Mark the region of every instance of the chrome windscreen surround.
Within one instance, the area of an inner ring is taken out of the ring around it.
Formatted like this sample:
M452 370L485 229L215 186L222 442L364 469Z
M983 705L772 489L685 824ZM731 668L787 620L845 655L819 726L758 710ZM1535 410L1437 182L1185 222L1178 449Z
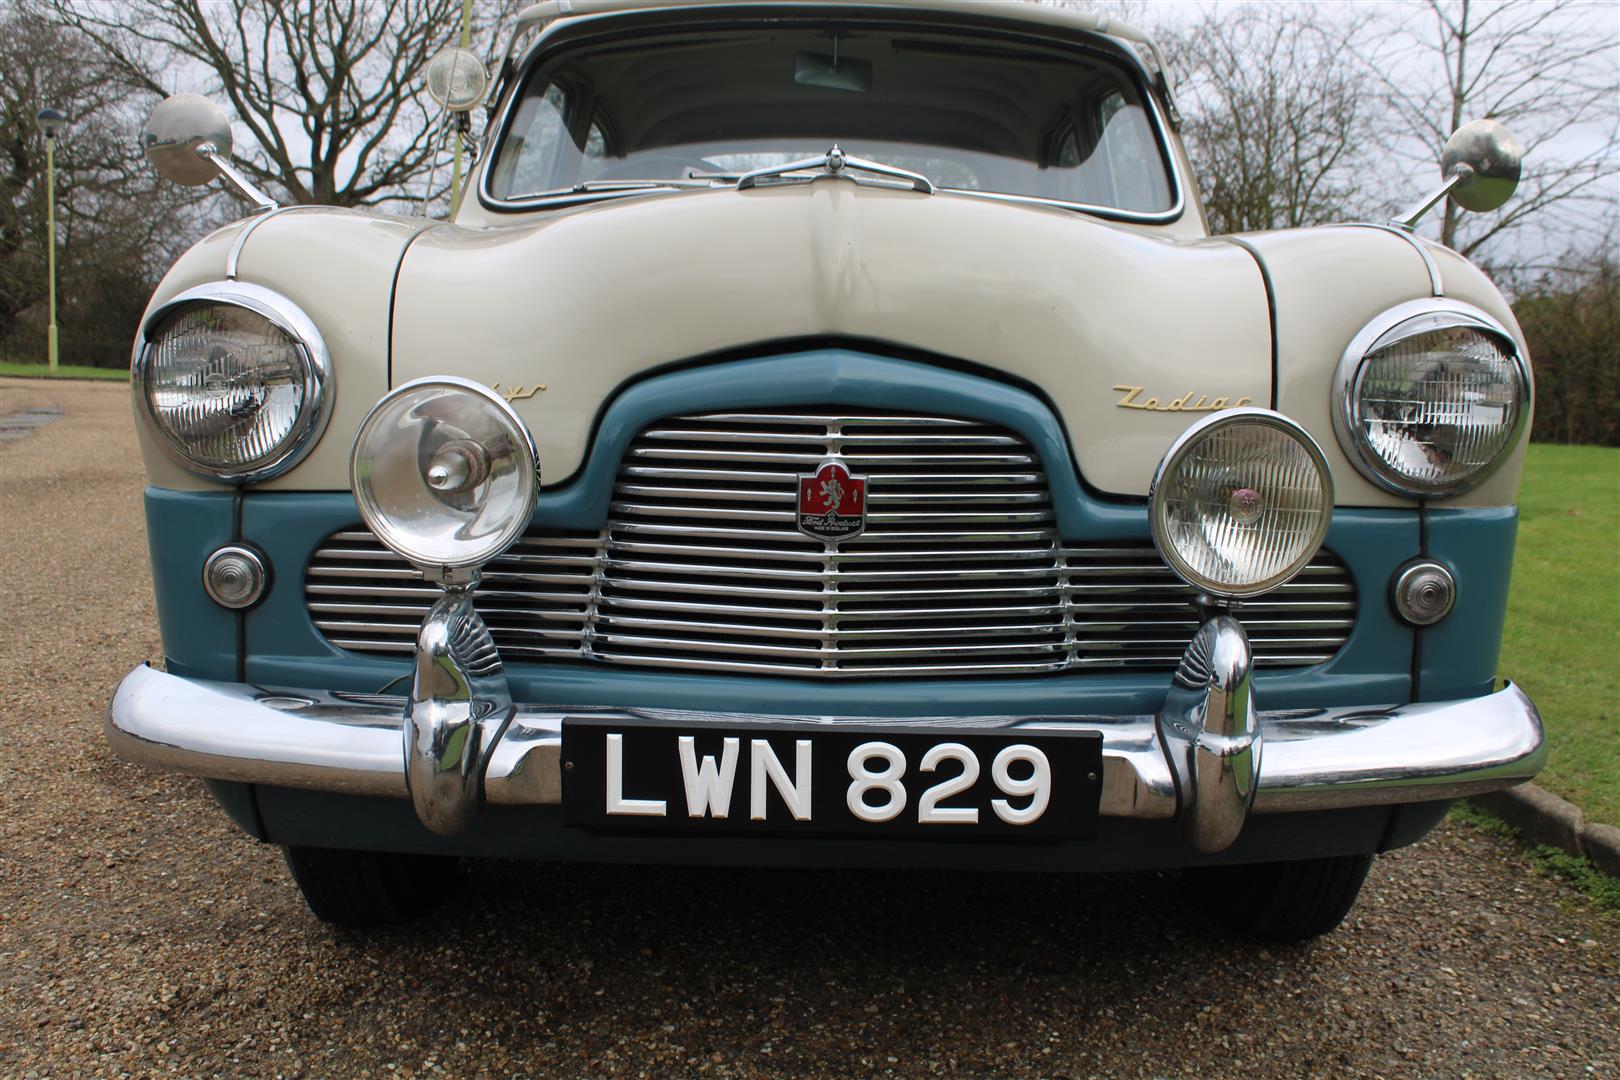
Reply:
M142 322L132 357L131 386L136 411L165 455L189 472L209 479L235 483L249 483L268 479L286 472L306 456L323 434L331 415L333 370L331 358L319 329L305 312L285 296L262 286L231 280L204 283L184 291L151 311ZM146 385L151 349L150 335L173 315L189 307L217 304L239 306L264 318L289 335L304 359L304 400L306 404L280 452L269 461L246 468L218 469L204 468L178 449L153 413Z
M582 203L680 191L681 187L652 184L644 188L608 192L555 194L515 198L498 197L490 188L490 178L523 90L533 70L552 51L577 36L593 33L602 20L663 16L655 9L583 12L544 27L523 56L509 80L494 82L503 96L491 107L483 138L486 149L478 168L478 200L484 208L504 214L564 207ZM1048 26L1041 29L1054 37L1060 32L1080 47L1093 49L1121 62L1140 83L1138 88L1150 115L1170 190L1170 205L1161 211L1142 211L1034 196L938 185L938 191L997 202L1044 206L1080 212L1107 220L1148 225L1177 223L1187 211L1189 188L1196 189L1173 145L1173 125L1155 88L1156 79L1137 50L1112 41L1103 30L1071 30ZM919 25L933 26L939 23L930 13L909 17ZM773 21L782 22L790 13L773 14Z
M1342 355L1333 379L1330 411L1336 435L1349 460L1364 477L1385 490L1409 498L1446 497L1461 494L1483 483L1508 459L1521 438L1532 409L1532 383L1528 363L1513 336L1505 326L1482 309L1461 301L1440 296L1404 302L1383 312L1354 336ZM1359 387L1367 358L1376 351L1419 334L1451 327L1469 327L1498 339L1512 356L1519 380L1520 400L1515 419L1501 452L1493 462L1457 484L1441 488L1418 487L1390 473L1360 433L1362 419L1359 402Z
M1191 588L1178 580L1146 539L1064 545L1056 534L1044 470L1030 445L1005 427L952 418L807 407L801 411L720 413L660 420L631 443L620 470L608 523L600 532L533 530L485 567L476 602L506 660L571 659L656 668L840 678L1022 674L1088 670L1118 672L1172 672L1198 626ZM317 549L305 572L305 601L311 620L333 645L363 653L407 654L436 591L364 529L337 532ZM1343 646L1355 625L1357 596L1348 570L1324 551L1294 581L1243 608L1258 667L1304 667L1327 661ZM872 499L865 533L838 541L815 539L799 531L795 503L798 478L831 457L868 480Z

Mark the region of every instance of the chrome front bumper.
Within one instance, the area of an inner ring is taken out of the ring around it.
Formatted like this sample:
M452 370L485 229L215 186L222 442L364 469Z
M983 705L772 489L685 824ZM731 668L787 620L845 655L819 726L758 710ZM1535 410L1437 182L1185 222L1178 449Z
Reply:
M1164 708L1156 715L867 719L859 722L902 729L1018 728L1026 731L1081 730L1102 732L1104 767L1101 813L1104 817L1176 820L1199 851L1218 851L1233 843L1248 815L1442 800L1508 787L1534 777L1545 760L1544 732L1534 704L1515 686L1471 700L1372 708L1337 708L1257 712L1252 699L1246 638L1235 620L1221 615L1205 625L1189 648ZM125 677L110 706L105 729L114 752L132 762L209 778L373 796L412 798L424 823L442 833L464 829L481 803L545 805L561 803L561 730L569 717L647 718L700 730L706 724L826 725L855 719L517 705L480 696L490 672L428 688L419 654L418 683L410 698L269 688L179 678L142 665ZM428 677L455 673L455 658L440 651Z

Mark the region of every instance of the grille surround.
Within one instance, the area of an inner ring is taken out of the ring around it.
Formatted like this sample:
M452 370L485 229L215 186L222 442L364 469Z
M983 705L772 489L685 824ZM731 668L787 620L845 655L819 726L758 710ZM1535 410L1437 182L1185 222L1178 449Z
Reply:
M801 411L736 411L664 419L642 432L625 451L605 527L593 534L531 529L510 551L487 566L474 600L507 660L571 659L667 669L845 678L1172 671L1197 626L1191 595L1146 540L1063 545L1057 536L1045 474L1033 447L1009 429L973 420L842 408L808 408ZM408 653L437 589L362 528L336 532L319 547L305 573L305 603L317 627L334 645L357 652ZM1259 667L1303 667L1326 661L1342 647L1354 627L1357 595L1343 562L1324 550L1294 581L1241 609ZM837 542L814 539L797 531L796 482L829 458L868 478L870 507L866 532Z

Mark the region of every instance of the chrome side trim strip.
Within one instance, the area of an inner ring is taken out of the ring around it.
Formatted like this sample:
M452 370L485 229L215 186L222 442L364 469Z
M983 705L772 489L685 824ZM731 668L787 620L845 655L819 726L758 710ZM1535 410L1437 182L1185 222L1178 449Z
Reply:
M110 746L119 757L144 766L218 779L400 799L408 798L403 761L403 697L282 689L185 679L141 665L124 678L113 699L104 726ZM1252 813L1271 813L1442 800L1509 787L1534 777L1547 756L1539 713L1523 692L1511 684L1497 693L1475 699L1377 708L1335 708L1259 712L1254 728L1265 741L1264 757ZM490 756L483 791L487 802L510 805L555 805L561 801L560 726L569 716L646 717L682 726L767 724L820 725L854 722L912 730L972 727L1102 731L1104 738L1103 816L1167 821L1177 815L1176 782L1153 716L843 718L584 708L522 704Z
M238 279L240 258L247 241L256 230L267 221L288 212L303 209L324 209L326 208L302 205L278 206L250 218L236 236L228 253L225 266L225 279L233 281Z
M1353 222L1349 226L1374 229L1397 236L1407 243L1417 252L1424 262L1431 283L1431 296L1435 298L1445 297L1444 283L1440 267L1427 247L1429 242L1410 231L1388 224L1369 222Z

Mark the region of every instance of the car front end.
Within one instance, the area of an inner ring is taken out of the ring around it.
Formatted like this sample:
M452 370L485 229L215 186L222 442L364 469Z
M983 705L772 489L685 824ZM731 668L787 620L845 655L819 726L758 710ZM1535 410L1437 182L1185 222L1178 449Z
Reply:
M268 210L200 242L165 279L142 327L133 371L166 670L136 668L113 697L107 736L121 757L203 777L228 814L255 838L285 846L306 894L333 852L779 865L1074 870L1313 866L1342 880L1333 904L1252 930L1307 937L1343 917L1371 855L1421 839L1456 798L1528 780L1545 758L1540 718L1519 688L1495 684L1532 387L1522 338L1500 293L1464 259L1397 227L1356 225L1229 238L1206 237L1155 51L1130 29L1031 5L579 4L526 17L536 38L499 73L476 190L451 223L309 207Z

